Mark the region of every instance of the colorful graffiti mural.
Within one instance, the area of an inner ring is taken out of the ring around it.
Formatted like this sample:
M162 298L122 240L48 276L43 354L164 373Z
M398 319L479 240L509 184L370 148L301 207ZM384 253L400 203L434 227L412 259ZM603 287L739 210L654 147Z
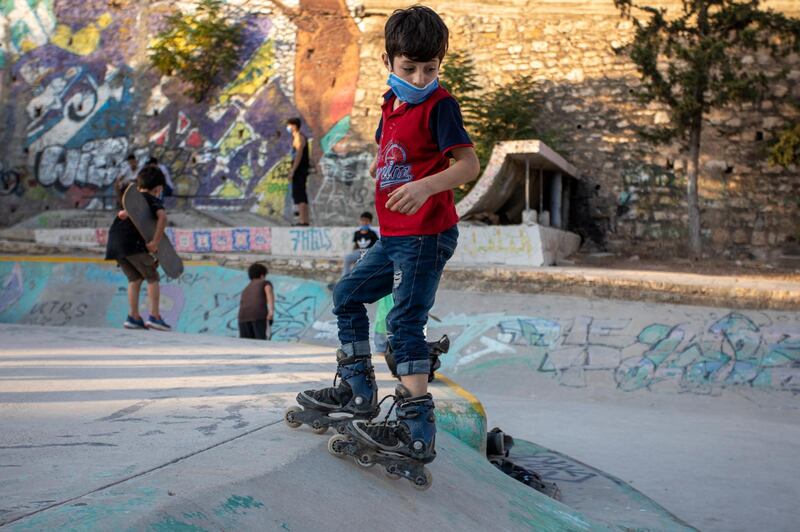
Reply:
M120 327L127 314L127 282L122 272L111 263L31 262L1 261L0 266L0 322L58 326ZM161 278L161 310L165 320L180 332L238 336L237 318L240 292L248 282L245 272L216 266L190 266L179 279ZM272 339L296 342L330 304L330 294L322 283L276 275L270 277L276 292L276 314ZM142 314L146 313L146 297L142 296Z
M260 12L244 15L245 41L239 68L209 102L197 103L183 95L184 86L176 78L159 76L139 64L150 40L161 27L170 8L151 9L132 3L120 5L91 0L78 6L44 0L13 0L0 6L8 25L0 25L0 37L10 39L10 50L0 50L0 63L10 62L13 79L12 100L25 106L22 117L6 117L6 140L24 138L28 172L34 178L3 188L3 196L13 192L30 200L61 198L71 207L100 208L99 197L112 195L111 184L124 168L126 155L133 153L141 164L153 155L170 170L180 195L192 196L195 207L245 209L270 218L290 220L292 214L288 176L290 139L284 130L284 120L295 115L304 119L306 133L314 140L314 159L326 158L320 173L312 173L309 188L320 204L316 217L329 223L347 219L371 203L371 188L362 155L341 155L339 143L350 135L350 120L359 69L359 32L345 3L333 0L302 0L296 8L280 5L269 15Z
M652 323L643 326L639 319L584 316L554 319L523 315L516 316L503 314L447 315L439 322L429 324L433 336L443 333L450 335L452 342L450 354L442 359L445 371L457 374L486 371L498 366L523 368L552 377L564 386L585 387L592 372L613 380L613 386L622 391L661 390L708 394L725 387L742 386L800 393L800 322L796 319L770 317L763 313L731 312L717 316L710 315L706 320L692 320L676 324Z

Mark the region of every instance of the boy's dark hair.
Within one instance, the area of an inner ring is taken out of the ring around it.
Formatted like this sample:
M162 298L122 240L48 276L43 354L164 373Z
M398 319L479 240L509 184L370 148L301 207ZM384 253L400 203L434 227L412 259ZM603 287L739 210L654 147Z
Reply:
M137 176L137 186L144 190L152 190L159 186L164 186L166 183L165 177L162 171L156 166L146 166L141 170L140 170Z
M423 6L413 6L408 8L394 11L386 23L385 28L385 47L391 65L395 57L402 55L413 61L427 62L437 58L441 61L444 57L448 48L449 32L447 27L439 15L430 8Z
M148 165L157 165L158 163L158 161L156 157L150 157L147 162Z
M248 276L250 280L254 280L267 275L268 271L267 267L260 263L254 263L249 266L248 271Z
M286 122L287 124L296 126L299 130L301 126L301 119L298 117L292 117L294 118L289 118Z
M134 154L129 154L126 159L126 160L130 161L131 160L136 160L136 158Z
M365 218L370 220L371 221L373 220L373 216L371 212L367 211L363 212L362 212L359 218Z

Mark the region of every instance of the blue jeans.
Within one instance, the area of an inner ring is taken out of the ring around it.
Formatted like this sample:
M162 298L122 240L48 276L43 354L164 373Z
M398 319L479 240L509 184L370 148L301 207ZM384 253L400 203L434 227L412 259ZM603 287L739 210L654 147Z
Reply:
M337 317L340 342L344 351L351 356L369 354L369 321L364 303L373 303L392 292L395 304L387 317L387 328L399 375L429 374L430 364L424 330L429 311L435 302L435 296L444 266L455 252L458 236L458 230L456 225L435 235L383 237L371 247L351 272L337 283L333 293L334 313Z

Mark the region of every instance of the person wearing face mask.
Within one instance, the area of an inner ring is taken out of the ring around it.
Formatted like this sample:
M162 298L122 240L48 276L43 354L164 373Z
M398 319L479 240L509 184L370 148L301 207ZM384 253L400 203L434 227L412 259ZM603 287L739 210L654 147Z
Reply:
M375 137L379 152L369 171L376 181L375 201L381 236L347 276L343 277L333 289L333 312L338 320L337 386L301 392L296 399L303 409L287 411L286 421L293 427L303 423L335 425L341 433L330 439L328 450L337 456L348 455L384 466L393 477L402 476L423 490L430 485L430 472L422 466L436 458L434 400L427 388L431 364L424 331L446 261L455 253L458 231L453 189L476 178L481 168L455 98L438 85L439 68L447 50L449 31L439 15L429 8L419 5L395 11L386 22L383 63L388 73L389 90L384 94L381 118ZM389 339L400 382L393 397L396 420L371 421L380 411L369 343L370 326L365 305L392 293L395 302L387 317L387 328L392 333Z
M301 133L301 119L296 117L287 120L286 125L286 130L288 134L292 136L292 146L291 150L292 166L290 173L290 178L293 202L298 214L298 221L296 225L301 226L309 226L309 216L308 199L306 189L306 184L310 166L309 149L307 137Z
M355 231L353 238L353 251L344 256L344 267L342 277L347 276L354 266L379 239L378 235L371 226L372 214L366 211L361 214L359 219L360 225L359 229Z

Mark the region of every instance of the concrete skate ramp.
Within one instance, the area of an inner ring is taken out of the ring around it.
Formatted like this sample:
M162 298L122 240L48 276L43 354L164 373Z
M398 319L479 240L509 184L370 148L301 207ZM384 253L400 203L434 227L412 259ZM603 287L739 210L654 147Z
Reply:
M535 140L502 141L495 145L486 168L473 188L457 205L458 215L463 218L473 214L484 212L497 212L508 200L512 194L518 194L524 189L525 169L525 160L529 161L532 177L538 168L551 171L559 171L571 176L578 176L577 169L541 141Z
M432 313L441 320L429 323L429 335L448 334L452 342L441 371L475 394L485 406L490 427L498 426L516 438L529 440L574 458L566 461L554 453L524 452L527 464L561 487L565 503L595 518L604 505L589 495L593 482L602 491L615 482L574 463L585 463L623 480L704 532L743 530L794 530L800 521L797 446L800 436L800 312L738 310L547 295L485 294L440 290Z
M432 389L437 404L439 457L431 466L433 486L425 493L414 490L407 481L387 479L378 469L362 470L351 461L335 458L326 451L327 438L305 429L288 429L281 417L298 390L329 384L334 367L331 349L298 344L269 343L218 337L88 328L0 325L0 425L0 463L7 474L0 480L0 523L7 530L400 530L421 526L434 530L611 530L609 526L589 519L500 473L469 442L486 431L482 408L465 390L440 382ZM381 363L377 376L385 394L395 384Z
M39 325L106 327L119 328L126 318L128 310L126 278L113 261L73 258L0 257L0 322ZM191 333L207 333L224 336L238 336L237 318L240 294L248 281L246 272L218 266L214 263L188 262L184 274L178 279L161 278L161 314L176 331ZM323 283L288 276L270 275L276 291L276 314L273 336L275 340L296 341L330 305L330 292ZM149 313L146 292L142 289L140 300L140 312L145 316Z

